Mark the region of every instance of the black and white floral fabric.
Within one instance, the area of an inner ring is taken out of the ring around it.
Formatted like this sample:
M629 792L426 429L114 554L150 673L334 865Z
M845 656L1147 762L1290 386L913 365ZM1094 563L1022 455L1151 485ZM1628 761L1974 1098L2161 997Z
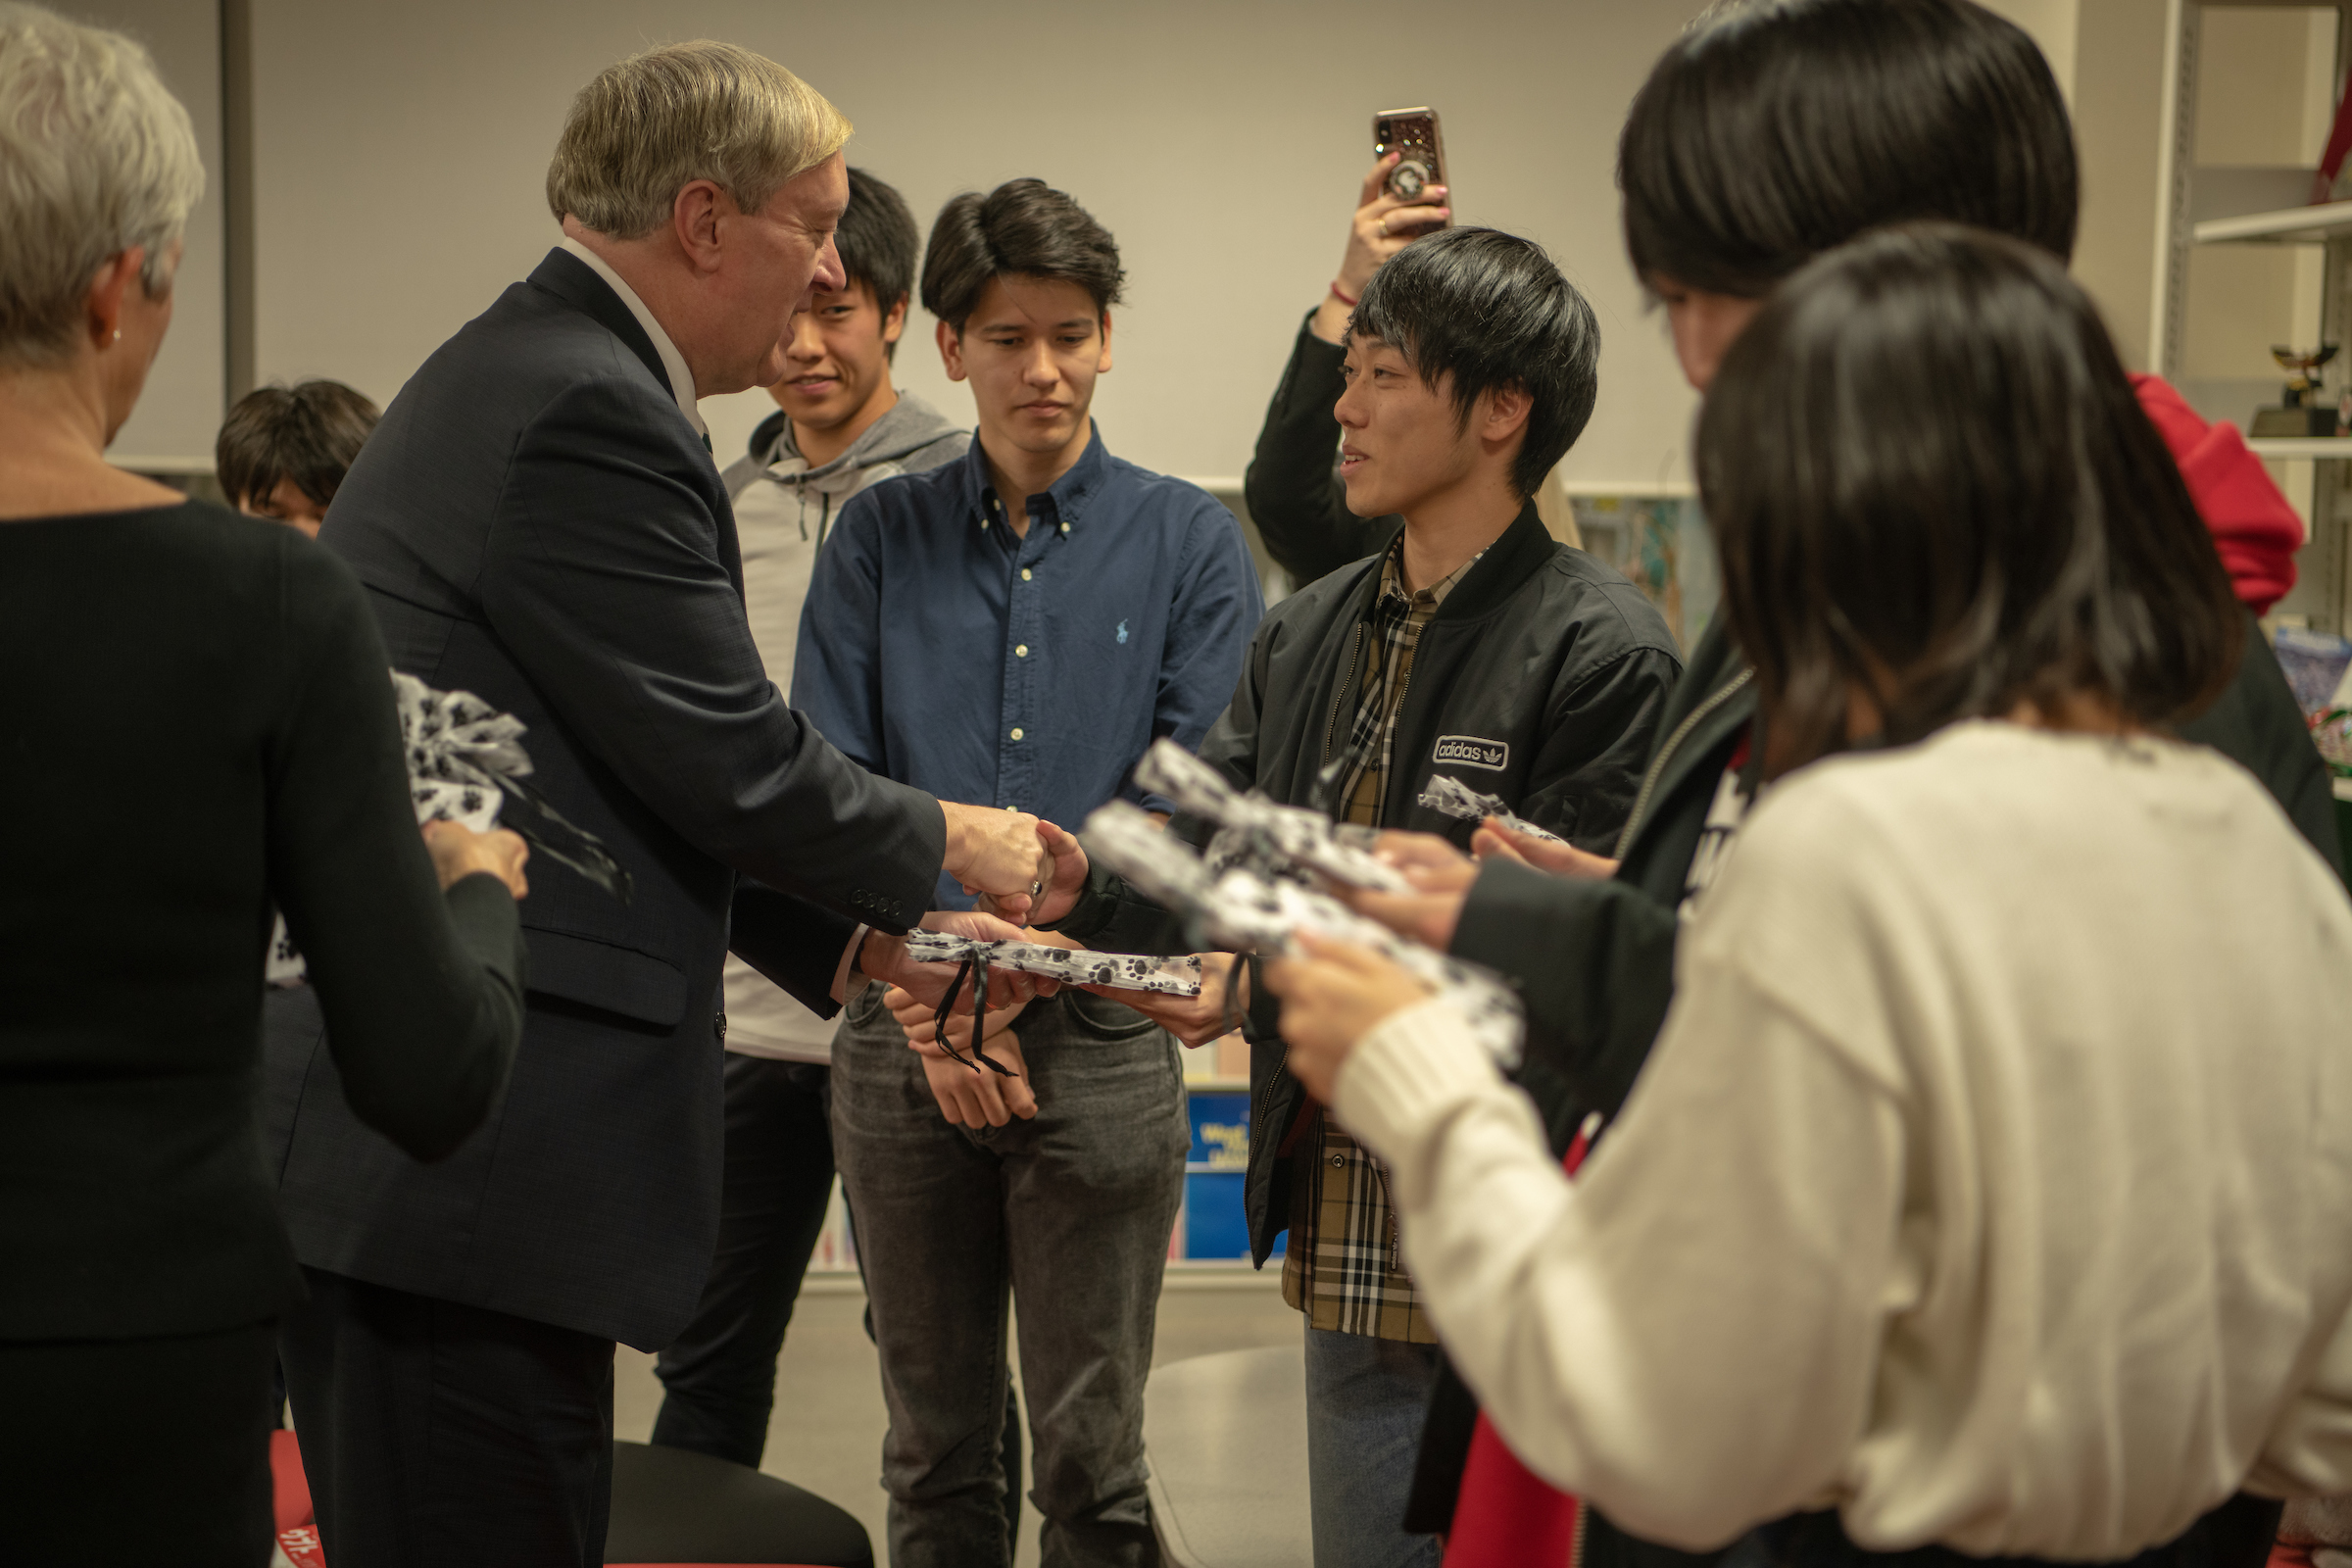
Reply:
M523 780L534 767L519 740L527 726L469 692L439 692L406 673L390 671L416 823L447 819L483 833L504 823L558 861L570 866L627 902L629 880L597 840L562 818ZM290 986L304 983L306 968L280 914L274 924L264 974L270 985Z
M906 956L919 961L962 964L973 960L1047 977L1071 985L1095 984L1132 990L1190 997L1200 995L1203 967L1198 956L1168 956L1105 954L1009 940L989 941L919 929L906 934Z

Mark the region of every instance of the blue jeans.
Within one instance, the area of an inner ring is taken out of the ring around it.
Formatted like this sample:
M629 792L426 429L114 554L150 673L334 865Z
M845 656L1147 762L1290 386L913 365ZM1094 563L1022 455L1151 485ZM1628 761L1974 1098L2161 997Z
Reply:
M1007 1568L999 1446L1005 1396L1007 1300L1018 1298L1021 1368L1031 1422L1033 1491L1045 1568L1151 1568L1159 1561L1146 1495L1141 1418L1159 1291L1191 1136L1175 1042L1129 1007L1075 991L1030 1006L1015 1024L1040 1110L1034 1119L974 1131L948 1124L876 986L858 1000L836 1039L832 1084L835 1151L856 1223L891 1425L882 1455L893 1568Z
M1406 1534L1400 1527L1413 1480L1428 1399L1441 1366L1439 1348L1309 1327L1305 1331L1307 1433L1314 1568L1438 1568L1444 1551L1439 1537Z

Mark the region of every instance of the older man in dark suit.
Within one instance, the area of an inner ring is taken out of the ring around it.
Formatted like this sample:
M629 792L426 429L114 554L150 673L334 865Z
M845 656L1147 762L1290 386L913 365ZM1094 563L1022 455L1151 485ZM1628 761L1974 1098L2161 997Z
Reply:
M830 235L848 200L839 112L780 66L733 46L699 42L653 50L605 71L576 99L547 179L564 244L432 356L393 404L338 494L321 536L365 581L397 665L437 687L467 689L523 718L544 793L633 873L631 903L543 863L523 916L529 947L530 1017L503 1110L450 1159L413 1162L352 1116L304 995L284 994L270 1008L270 1098L283 1205L312 1292L281 1345L325 1548L339 1566L601 1563L610 1477L612 1345L662 1346L693 1313L717 1228L722 1139L719 974L729 945L824 1014L866 976L944 989L905 959L902 933L925 914L940 871L1024 906L1041 859L1034 817L937 801L851 764L785 704L764 674L746 623L733 520L695 400L777 379L787 322L813 287L843 286Z

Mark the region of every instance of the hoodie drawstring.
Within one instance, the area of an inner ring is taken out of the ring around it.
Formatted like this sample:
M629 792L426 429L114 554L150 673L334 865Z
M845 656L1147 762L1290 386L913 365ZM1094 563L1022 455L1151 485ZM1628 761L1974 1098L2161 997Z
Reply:
M804 476L796 476L791 480L799 505L798 518L802 542L808 542L809 536L806 515L807 487ZM831 493L820 491L820 517L815 540L816 554L821 552L829 525Z

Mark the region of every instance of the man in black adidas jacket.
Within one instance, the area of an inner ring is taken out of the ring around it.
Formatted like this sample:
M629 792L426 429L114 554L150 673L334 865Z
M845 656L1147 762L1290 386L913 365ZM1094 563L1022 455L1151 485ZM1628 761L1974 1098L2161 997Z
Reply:
M1357 823L1468 836L1469 828L1417 804L1433 772L1456 776L1582 846L1607 853L1626 819L1681 662L1656 609L1617 572L1549 537L1528 498L1581 430L1593 403L1597 334L1590 309L1537 246L1493 230L1455 229L1416 242L1382 269L1352 316L1339 416L1348 504L1365 514L1401 513L1404 531L1380 554L1329 574L1277 606L1261 624L1235 699L1200 750L1233 784ZM1434 1337L1390 1248L1384 1174L1311 1106L1283 1067L1274 1002L1251 987L1247 967L1224 956L1200 1001L1114 993L1196 1045L1223 1031L1230 987L1252 1044L1252 1128L1245 1202L1256 1261L1290 1229L1285 1297L1308 1314L1309 1461L1319 1563L1436 1561L1435 1542L1407 1542L1398 1531L1424 1398L1438 1372ZM1101 951L1182 952L1183 923L1064 845L1060 871L1038 915ZM1198 840L1201 825L1179 818L1173 830Z

